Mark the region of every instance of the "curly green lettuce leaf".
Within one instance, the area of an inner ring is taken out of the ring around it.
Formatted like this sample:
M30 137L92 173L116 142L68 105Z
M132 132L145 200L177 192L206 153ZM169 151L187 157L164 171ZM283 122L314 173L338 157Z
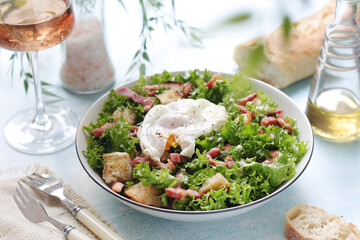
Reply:
M174 185L178 183L178 179L171 175L171 171L168 169L164 167L160 168L154 167L151 169L149 165L149 162L142 162L139 164L135 165L133 172L133 175L135 179L137 179L142 182L142 184L146 186L146 185L150 184L160 189L164 189L169 187L173 187Z
M127 108L132 109L136 112L137 116L137 122L141 122L144 119L145 113L144 107L140 104L136 102L135 102L128 98L124 96L122 96L118 94L112 89L109 94L109 96L108 100L106 100L102 109L102 113L107 114L111 116L115 110L119 108L123 109Z
M205 154L201 154L199 149L196 149L196 152L197 158L196 158L189 162L184 165L184 169L185 168L187 172L192 173L205 168L209 166L210 166L209 160L208 160L206 156L206 152L203 153Z
M270 96L267 95L262 91L261 90L256 92L257 93L257 97L260 101L261 103L260 105L253 101L251 101L247 102L246 107L249 110L253 112L257 115L263 115L269 112L273 112L278 106L276 102L272 100Z
M121 120L115 125L105 130L100 137L96 137L92 132L88 139L87 151L83 153L87 159L90 166L97 168L103 168L103 162L102 155L106 153L117 152L125 152L130 153L131 157L135 157L135 153L137 148L139 148L139 139L131 136L129 132L131 126L121 118Z

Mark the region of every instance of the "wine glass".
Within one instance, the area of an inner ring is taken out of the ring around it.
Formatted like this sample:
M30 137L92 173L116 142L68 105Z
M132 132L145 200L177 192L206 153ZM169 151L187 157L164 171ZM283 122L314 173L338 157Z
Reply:
M37 51L46 49L54 46L60 43L66 39L72 31L74 24L74 17L71 0L0 0L0 47L11 50L24 52L28 55L32 72L35 92L35 96L36 108L22 111L9 120L4 129L4 136L9 145L18 151L33 154L43 154L55 152L65 148L73 143L78 121L77 115L69 109L56 107L44 107L41 89L41 83L38 76L37 59Z

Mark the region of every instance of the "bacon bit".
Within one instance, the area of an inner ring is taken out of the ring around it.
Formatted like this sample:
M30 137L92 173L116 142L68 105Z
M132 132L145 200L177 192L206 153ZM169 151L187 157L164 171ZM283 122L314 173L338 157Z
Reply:
M175 176L179 181L177 181L179 182L172 187L175 188L180 188L182 187L181 182L184 175L184 171L185 172L183 169L179 169Z
M249 110L245 107L241 105L238 105L239 108L241 113L244 114L250 114L252 119L256 118L255 117L255 113Z
M116 125L116 123L105 123L105 124L99 127L92 130L91 132L97 137L101 137L101 136L105 130Z
M228 167L226 163L221 161L218 161L211 159L209 160L211 165L216 167L217 166L221 166Z
M220 161L213 160L208 154L207 156L209 161L211 165L216 167L217 166L223 166L229 168L230 168L235 164L237 163L232 159L232 157L231 156L227 156L224 162Z
M154 100L146 98L146 97L140 95L129 89L125 87L121 88L116 92L119 94L119 95L127 97L132 100L144 106L145 111L146 111L150 110L154 103Z
M176 153L170 153L170 160L173 164L177 164L181 163L182 159L180 154Z
M221 150L218 148L212 148L206 153L208 154L213 158L215 158L221 154Z
M231 156L227 156L224 162L225 162L227 167L230 168L237 163L232 159L232 157Z
M160 156L160 161L163 162L167 162L167 161L170 157L170 151L164 151L161 157Z
M189 83L184 84L183 89L183 97L186 98L189 96L192 91L192 83L188 82Z
M188 162L190 159L189 157L183 156L177 153L170 153L169 159L167 160L169 160L174 164L179 164L184 162Z
M211 80L209 80L207 84L204 85L210 89L212 89L215 85L219 78L220 79L222 77L221 73L216 73L218 74L214 74Z
M150 97L154 97L156 94L156 92L154 91L150 91L152 92L149 92L146 94Z
M168 168L169 170L173 171L175 170L175 166L174 163L173 163L168 159L166 164L158 161L150 160L150 164L151 166L162 167Z
M152 161L151 158L147 157L135 157L132 162L132 167L134 167L136 165L141 163L142 162L150 162L150 166Z
M284 111L281 109L275 109L275 110L271 112L267 112L266 115L269 116L273 116L279 114L280 114Z
M264 126L267 127L270 125L277 125L284 128L288 130L289 134L293 134L294 130L291 126L291 125L284 115L285 114L281 113L276 117L278 118L270 117L266 117L261 120L260 125L260 126Z
M174 163L169 160L168 160L167 164L161 163L160 167L161 165L161 167L165 167L172 171L176 170L175 169L175 167Z
M241 113L244 115L245 115L244 118L244 124L246 125L250 124L255 117L255 113L249 110L245 107L241 105L238 105L239 108ZM237 120L238 122L238 119Z
M284 115L283 113L280 113L277 118L279 126L283 127L288 130L289 134L293 134L294 130L291 126L290 122L288 120Z
M124 184L120 182L116 182L111 185L111 189L115 192L120 193L122 190L124 186Z
M141 163L142 162L149 162L149 166L154 167L165 167L172 171L176 170L175 169L175 166L169 159L166 164L161 162L152 160L150 157L137 157L133 159L132 163L132 167L134 167L136 165Z
M222 150L222 151L226 151L225 152L230 150L232 147L232 145L230 144L226 144Z
M131 128L129 130L130 135L133 137L137 137L138 128L140 127L137 126L131 126Z
M279 151L277 150L275 151L271 151L271 157L267 159L262 162L264 164L272 164L277 156L279 155Z
M261 129L257 131L259 132L257 133L261 134L265 134L265 131Z
M250 110L248 113L244 114L244 123L245 125L249 125L252 121L252 116L250 112Z
M174 198L178 200L180 200L188 196L192 195L196 199L200 197L200 194L196 191L190 189L170 188L166 188L165 190L168 196Z
M209 161L211 165L216 167L217 166L222 166L227 167L226 163L225 162L213 160L213 159L207 152L206 156Z
M241 105L237 106L239 107L241 113L245 114L249 112L249 110L243 106Z
M272 117L266 117L262 119L260 123L260 126L263 126L268 127L270 125L278 125L278 120L276 118Z
M147 86L143 86L142 89L143 90L151 91L155 91L159 89L161 87L158 85L145 85Z
M239 99L237 99L237 101L240 105L245 106L247 102L252 101L257 97L257 93L252 93L247 96L243 98Z

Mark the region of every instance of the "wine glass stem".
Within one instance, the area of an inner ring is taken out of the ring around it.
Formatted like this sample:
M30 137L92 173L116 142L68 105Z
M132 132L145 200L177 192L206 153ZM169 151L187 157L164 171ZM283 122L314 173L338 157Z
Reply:
M44 107L42 95L41 82L38 77L38 71L37 52L27 52L28 56L29 56L32 73L34 84L35 95L36 105L36 113L31 125L32 128L44 131L46 131L50 129L52 125L52 122L50 118L46 112Z

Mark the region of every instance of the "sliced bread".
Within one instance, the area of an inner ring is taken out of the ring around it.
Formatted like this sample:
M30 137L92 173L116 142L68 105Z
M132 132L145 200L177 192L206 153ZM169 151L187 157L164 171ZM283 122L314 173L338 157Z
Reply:
M350 223L346 223L343 218L334 214L328 213L322 209L304 204L298 204L286 213L285 224L285 233L286 239L291 240L360 240L360 231L354 224Z
M334 19L335 5L335 0L331 0L326 6L317 12L310 16L302 19L292 24L290 35L288 41L284 41L284 35L282 27L267 35L262 36L236 46L233 57L239 68L239 70L251 75L272 85L278 88L282 88L311 75L315 72L316 64L325 30L326 26ZM246 72L248 60L251 51L259 45L263 45L265 58L254 72L248 73Z

